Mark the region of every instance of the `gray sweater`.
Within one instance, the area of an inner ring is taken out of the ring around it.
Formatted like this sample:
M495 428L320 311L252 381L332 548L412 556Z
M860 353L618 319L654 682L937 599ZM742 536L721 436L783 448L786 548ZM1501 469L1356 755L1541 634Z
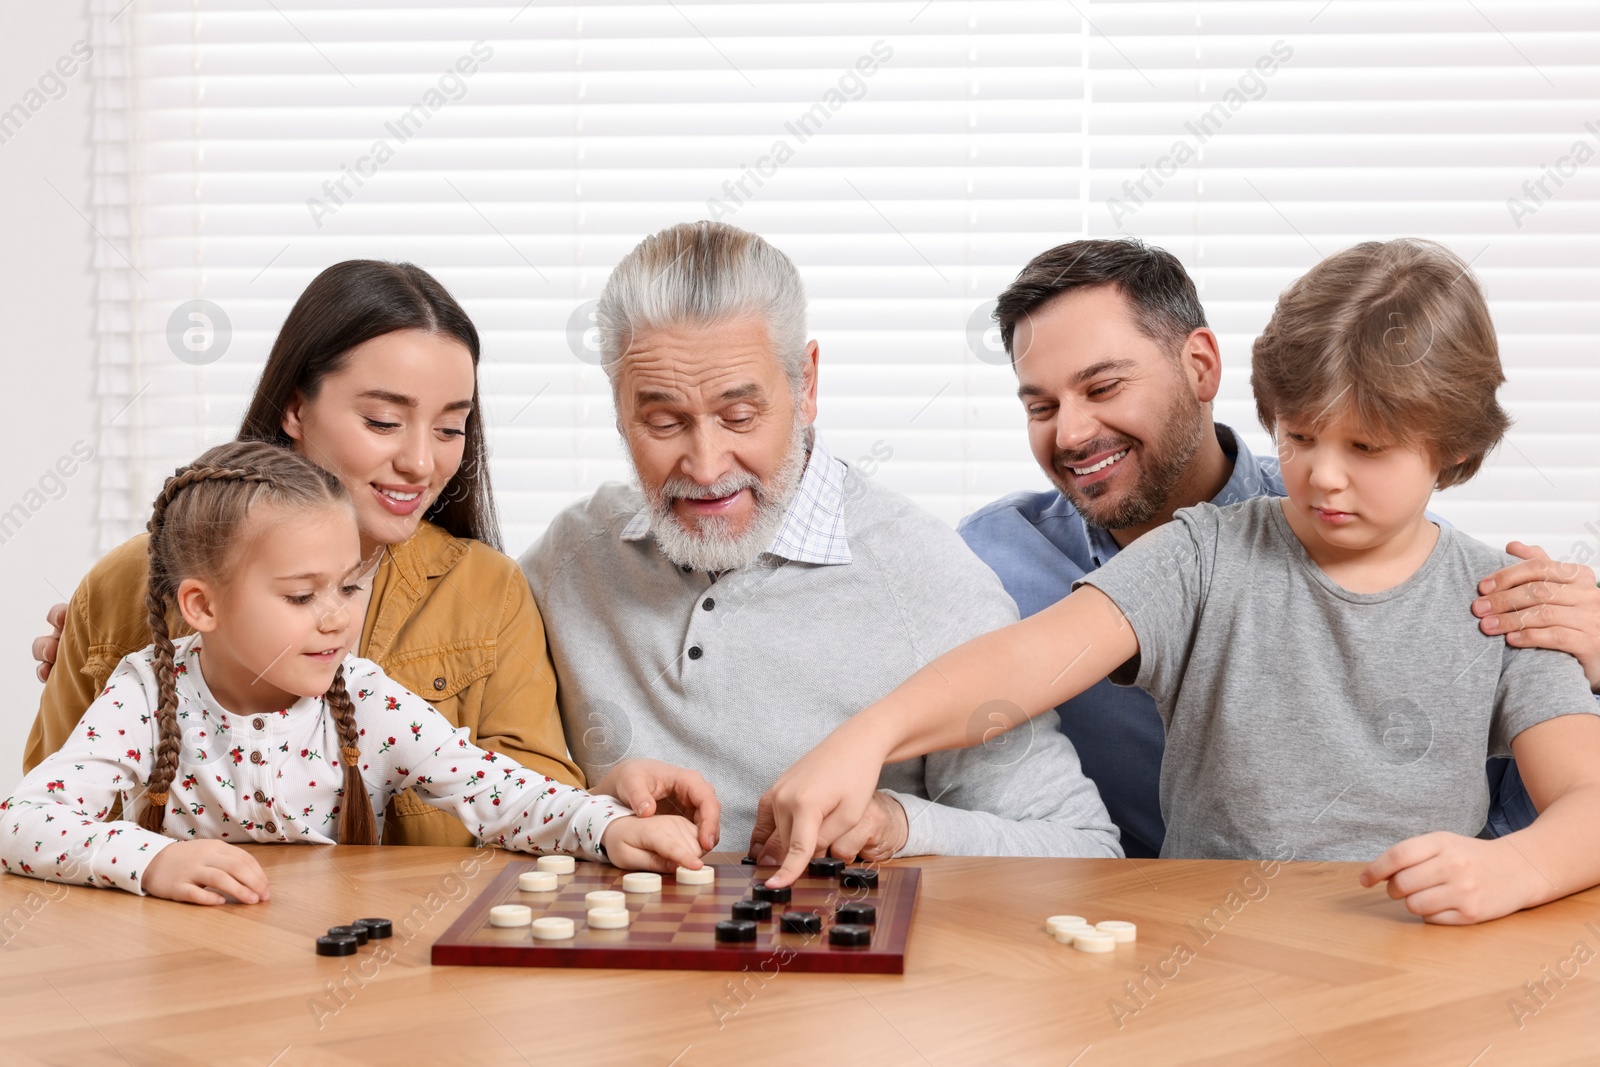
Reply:
M593 782L623 758L651 758L697 770L715 786L723 809L721 849L745 849L760 796L786 768L849 716L881 697L930 660L973 637L1016 620L1016 608L993 573L943 524L896 493L849 474L850 492L834 494L825 502L848 544L848 562L821 564L765 553L756 563L713 580L706 573L685 573L665 558L650 535L622 534L645 506L639 490L613 482L563 512L521 562L544 619L558 680L558 699L571 754ZM879 782L906 808L911 834L902 855L1121 856L1117 831L1052 711L981 746L886 766ZM801 488L843 478L846 466L817 448ZM974 740L989 725L985 709L974 709ZM802 491L792 508L815 508Z

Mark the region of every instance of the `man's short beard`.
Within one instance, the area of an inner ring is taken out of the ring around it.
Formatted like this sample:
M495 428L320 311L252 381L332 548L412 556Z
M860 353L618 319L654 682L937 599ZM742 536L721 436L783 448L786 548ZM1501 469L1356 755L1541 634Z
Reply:
M1185 388L1179 388L1162 422L1163 428L1148 451L1131 438L1119 435L1115 440L1097 439L1088 450L1079 449L1077 454L1086 457L1123 448L1140 449L1140 480L1120 500L1102 500L1104 482L1081 488L1071 487L1068 452L1055 452L1050 478L1089 524L1108 530L1124 529L1149 524L1164 508L1199 448L1203 431L1203 405Z
M675 565L697 571L714 572L737 570L753 562L770 547L798 487L808 459L809 425L797 409L788 450L770 486L764 485L753 473L735 469L710 486L700 486L689 479L674 475L658 488L651 488L635 474L650 509L650 528L663 555ZM695 529L688 529L672 507L676 499L715 499L746 489L752 489L755 509L743 534L732 534L726 517L714 516L695 520Z

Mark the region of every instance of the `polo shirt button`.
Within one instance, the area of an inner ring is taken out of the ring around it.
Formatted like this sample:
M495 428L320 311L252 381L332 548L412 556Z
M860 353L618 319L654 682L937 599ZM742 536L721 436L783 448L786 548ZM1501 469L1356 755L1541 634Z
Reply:
M709 611L713 610L715 606L715 599L707 597L703 602L702 606L704 610Z
M254 794L255 801L259 803L267 803L267 798L264 792L258 789Z
M445 688L447 683L445 677L436 677L433 681L433 687L437 690L441 691Z
M250 756L250 762L253 764L260 764L263 758L261 752L252 752Z
M697 645L695 646L691 646L688 650L688 655L690 659L697 660L702 657L703 651L701 647Z
M277 824L273 821L269 820L264 824L263 829L269 834L275 834L278 830Z
M265 721L262 717L257 717L252 720L252 727L258 731L263 730L265 726Z

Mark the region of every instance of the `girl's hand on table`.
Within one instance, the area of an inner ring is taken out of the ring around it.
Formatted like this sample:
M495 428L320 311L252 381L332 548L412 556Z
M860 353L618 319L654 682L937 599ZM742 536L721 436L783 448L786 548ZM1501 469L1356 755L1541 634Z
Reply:
M161 849L150 861L143 875L142 886L147 894L177 901L206 905L226 904L229 896L240 903L253 904L271 899L268 877L255 858L243 849L225 842L208 839L176 842Z

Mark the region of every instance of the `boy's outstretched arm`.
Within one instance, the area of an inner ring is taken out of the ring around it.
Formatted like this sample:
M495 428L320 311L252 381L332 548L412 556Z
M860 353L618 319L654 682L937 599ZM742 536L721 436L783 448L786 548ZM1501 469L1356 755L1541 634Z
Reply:
M923 667L890 694L845 722L780 777L761 799L752 840L752 851L774 834L786 858L768 884L781 888L796 879L816 853L859 822L871 798L883 765L933 752L976 745L992 734L995 703L1002 701L1019 709L1012 727L1079 694L1139 652L1134 630L1112 600L1099 590L1086 585L1043 612L965 643Z
M1600 715L1572 714L1555 717L1523 730L1511 743L1531 799L1541 814L1529 828L1489 841L1443 832L1426 834L1399 842L1365 868L1359 878L1366 887L1388 880L1388 894L1428 921L1443 924L1470 924L1493 919L1600 884Z

